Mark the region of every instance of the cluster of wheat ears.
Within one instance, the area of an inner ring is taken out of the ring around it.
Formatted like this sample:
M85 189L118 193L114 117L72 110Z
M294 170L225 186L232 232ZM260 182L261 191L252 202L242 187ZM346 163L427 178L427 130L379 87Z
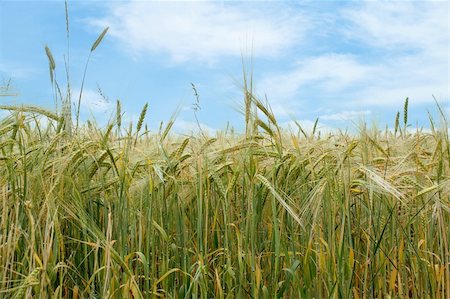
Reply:
M315 130L307 133L298 123L298 132L282 130L269 107L253 95L250 80L244 79L245 132L241 134L223 131L211 136L200 134L182 136L170 133L174 118L156 132L151 132L144 126L147 104L137 124L123 125L121 103L117 101L116 116L104 129L92 122L78 123L79 109L73 124L67 102L70 86L63 94L53 76L55 65L50 50L46 47L56 99L60 96L63 110L55 112L28 106L0 106L11 112L0 120L0 297L10 298L154 298L366 298L379 297L446 298L450 297L450 200L450 148L447 119L438 104L440 121L430 118L430 131L408 129L408 101L404 102L403 125L398 112L394 130L361 127L356 135L338 131L321 135ZM90 49L92 54L105 34L106 29Z

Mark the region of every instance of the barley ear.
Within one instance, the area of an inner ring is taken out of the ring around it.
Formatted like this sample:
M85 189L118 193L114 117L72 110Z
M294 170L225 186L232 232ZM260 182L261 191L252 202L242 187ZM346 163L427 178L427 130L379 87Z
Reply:
M54 72L56 65L52 54L50 50L46 44L45 49L45 51L48 58L49 64L49 70L51 82L53 85L54 77Z
M116 120L118 129L120 130L120 129L122 122L121 105L120 100L117 100L116 109Z
M319 119L320 118L316 118L313 128L312 132L312 136L314 136L316 131Z
M46 44L45 48L46 54L48 58L50 67L53 71L54 70L56 66L55 61L51 52L48 46Z
M96 40L92 46L91 48L91 52L93 52L98 46L103 39L107 32L109 28L110 27L106 27Z
M135 144L134 142L135 146L137 143L139 131L141 130L143 124L143 120L144 121L148 106L148 103L146 103L143 108L140 115L137 125L136 129Z
M137 132L135 133L137 133L141 130L143 123L143 122L145 118L148 106L148 103L146 103L143 108L140 115L137 125L137 130L136 128Z
M404 107L404 123L405 129L406 129L408 118L408 103L409 99L408 96L405 100Z
M69 17L68 8L68 4L67 0L65 2L65 15L66 25L66 29L67 39L69 36Z
M38 285L39 283L38 277L40 273L41 269L40 267L37 267L27 276L23 282L17 289L17 291L13 297L14 298L24 298L27 288L31 286Z
M399 127L399 122L400 112L397 112L395 122L394 130L394 134L395 136L398 131Z

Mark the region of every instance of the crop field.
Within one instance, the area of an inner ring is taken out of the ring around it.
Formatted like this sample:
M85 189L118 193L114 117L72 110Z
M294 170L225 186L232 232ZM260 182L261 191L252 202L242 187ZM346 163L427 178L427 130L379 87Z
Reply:
M0 298L157 298L370 298L377 297L446 298L450 297L450 201L448 124L442 111L440 120L430 119L430 130L410 130L407 125L407 100L393 130L361 127L358 134L306 132L299 123L298 130L282 131L270 109L247 90L244 98L246 129L241 135L229 130L210 136L202 132L186 136L171 133L173 119L153 133L146 130L143 122L147 109L146 105L137 124L122 124L121 105L117 103L117 116L103 129L91 121L69 130L62 116L36 107L2 106L10 113L0 121Z
M91 46L78 96L71 91L68 57L66 63L67 85L58 85L55 74L55 61L49 48L45 45L56 108L51 110L29 105L0 105L0 298L355 298L450 298L450 145L446 110L436 101L436 117L429 114L428 128L416 128L408 121L408 97L394 119L394 127L360 124L353 133L337 129L326 132L318 128L318 119L311 130L306 130L299 121L290 130L279 124L269 104L255 96L251 78L244 69L242 112L244 121L242 133L229 128L211 134L202 130L196 115L199 130L185 136L174 131L175 115L156 130L148 130L146 115L154 112L145 103L137 123L125 122L122 103L117 101L111 118L106 125L99 125L92 119L85 122L79 121L83 88L90 58L107 32L107 27ZM65 1L67 38L69 34L67 3Z

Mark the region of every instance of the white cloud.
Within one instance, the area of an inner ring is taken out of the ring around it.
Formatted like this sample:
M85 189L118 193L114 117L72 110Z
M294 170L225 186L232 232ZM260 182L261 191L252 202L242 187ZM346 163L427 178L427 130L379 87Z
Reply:
M353 25L346 32L349 37L361 42L385 51L386 56L381 63L381 67L378 72L367 78L367 84L357 95L355 102L362 102L373 105L383 105L396 104L409 95L412 103L429 103L433 102L432 94L449 101L450 50L449 43L449 10L448 3L428 3L370 3L360 8L347 10L343 13Z
M258 5L258 9L253 5L248 3L200 2L146 2L133 1L126 3L115 3L110 6L110 15L102 19L90 20L90 24L96 27L110 26L110 35L119 40L126 50L136 53L159 53L168 54L172 60L177 62L196 61L211 63L224 56L232 56L239 57L243 53L251 52L254 57L268 57L280 54L299 42L307 28L306 17L297 12L293 13L286 7L274 4L269 7L263 4Z
M324 120L337 121L344 121L353 120L359 118L363 118L363 117L371 114L371 110L355 111L350 110L348 111L344 111L336 113L331 114L327 114L320 116L320 119Z
M359 8L353 8L343 11L343 16L351 22L353 26L344 31L348 37L363 41L368 44L385 49L398 50L421 50L430 53L438 53L442 58L441 54L448 42L448 22L449 12L448 3L444 2L439 2L406 3L408 2L384 3L367 3L363 6Z
M340 91L345 88L349 87L362 81L369 75L377 70L376 66L365 65L357 61L356 57L352 55L338 54L327 54L321 56L311 57L302 62L298 62L293 69L282 73L273 74L263 79L260 85L264 87L271 99L275 98L280 100L284 98L288 99L299 93L304 88L314 85L319 87L326 92L331 92Z
M101 96L97 91L89 89L83 89L81 101L81 107L92 113L103 113L113 110L114 104L109 101ZM80 90L75 88L72 92L72 102L76 105L78 105L78 102Z
M198 123L193 121L189 121L181 119L176 119L176 120L173 126L173 131L177 133L186 134L197 134L201 131L207 134L214 134L217 130L203 123Z
M276 116L282 119L321 105L327 105L328 111L342 111L347 108L350 112L327 113L321 117L325 120L347 120L358 116L358 110L364 111L376 107L401 106L405 98L409 96L411 105L433 103L432 94L445 103L449 101L449 10L447 2L433 3L428 2L414 3L401 2L391 3L356 3L344 6L332 14L322 13L304 6L293 7L289 5L260 3L254 6L247 3L201 2L146 2L131 1L110 4L107 17L89 21L90 25L96 27L110 26L110 35L118 41L123 49L134 55L157 54L167 55L173 62L189 62L214 63L228 56L239 57L246 47L254 42L254 57L280 57L280 66L277 72L266 69L261 80L256 81L256 92L266 93ZM311 102L312 98L322 101L318 103ZM317 43L323 39L327 42L322 45ZM319 46L319 50L312 49L311 45ZM334 41L337 45L327 44Z
M403 3L368 3L347 8L336 13L346 25L332 31L337 37L364 49L350 54L333 54L327 53L303 58L302 62L297 63L289 70L278 73L267 74L263 79L261 85L271 101L282 104L286 110L293 109L293 101L306 103L313 91L320 94L314 94L314 98L323 98L330 107L335 109L339 106L355 107L355 105L384 106L394 106L402 103L408 96L412 105L422 103L433 103L433 95L444 101L449 101L450 60L449 35L449 9L447 3ZM347 51L353 51L354 47L349 47Z

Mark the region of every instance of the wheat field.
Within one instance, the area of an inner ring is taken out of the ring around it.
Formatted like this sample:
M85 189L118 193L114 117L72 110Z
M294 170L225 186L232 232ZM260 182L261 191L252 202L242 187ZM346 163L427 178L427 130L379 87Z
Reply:
M55 61L49 48L45 47L57 107L54 111L32 106L0 106L4 116L0 120L0 298L406 298L450 298L450 148L447 117L436 101L439 120L429 116L429 129L414 128L408 124L408 98L396 116L394 128L381 129L361 123L356 134L341 131L321 132L316 123L310 132L297 122L295 129L287 130L280 127L269 105L254 96L251 77L244 76L242 109L246 128L241 134L229 129L209 135L204 131L183 136L172 132L174 117L156 131L150 131L145 123L145 115L151 112L146 103L136 124L124 124L121 102L117 101L114 116L105 127L93 121L79 122L82 92L89 59L107 32L107 27L92 45L86 65L79 95L72 95L67 65L67 90L63 93L55 77ZM72 114L72 102L79 103ZM66 1L66 22L68 31L68 18Z
M402 126L398 113L394 130L382 130L361 125L358 134L306 132L299 123L298 130L287 131L280 128L270 108L247 91L245 97L246 132L241 134L223 130L212 137L205 134L179 135L171 133L173 118L157 132L145 131L143 122L147 109L145 105L138 123L123 127L119 101L116 117L103 129L91 121L69 131L62 116L36 107L0 107L11 112L0 121L0 297L9 298L311 298L368 298L379 297L446 298L450 295L449 224L450 220L449 175L450 148L447 122L443 113L439 122L430 118L430 130L408 130L406 101Z

